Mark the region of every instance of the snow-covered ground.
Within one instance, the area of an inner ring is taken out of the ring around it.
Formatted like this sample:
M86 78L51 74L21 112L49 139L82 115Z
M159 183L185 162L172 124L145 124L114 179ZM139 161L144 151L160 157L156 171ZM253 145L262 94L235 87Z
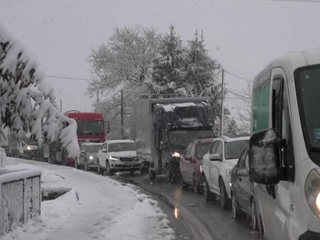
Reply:
M36 162L11 158L7 158L6 162L8 168L15 169L42 169L42 188L46 189L63 187L72 188L72 190L55 200L46 201L42 202L42 213L40 218L32 220L13 231L0 239L3 240L15 239L24 240L88 240L92 239L103 240L167 240L174 239L174 231L168 225L169 222L166 216L158 206L157 201L153 200L145 194L141 194L138 189L131 185L124 185L107 177L103 177L93 173L86 172L68 167L59 166Z

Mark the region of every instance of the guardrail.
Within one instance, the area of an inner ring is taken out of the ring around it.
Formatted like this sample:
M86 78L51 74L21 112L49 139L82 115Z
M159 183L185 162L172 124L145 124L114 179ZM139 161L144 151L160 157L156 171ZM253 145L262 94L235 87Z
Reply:
M22 223L24 223L33 218L41 214L41 187L40 183L41 175L41 171L37 170L18 170L14 171L4 168L0 168L0 237L4 235L12 230L17 226Z

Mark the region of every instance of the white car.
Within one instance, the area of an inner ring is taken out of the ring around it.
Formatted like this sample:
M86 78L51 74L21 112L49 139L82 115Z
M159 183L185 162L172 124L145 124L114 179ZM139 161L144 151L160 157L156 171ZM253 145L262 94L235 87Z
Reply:
M129 171L132 175L136 171L141 171L142 163L137 156L136 145L135 141L131 140L107 140L102 146L99 151L97 155L97 160L98 158L97 164L98 164L97 168L99 173L103 173L105 172L108 176L112 175L116 172L125 171Z
M204 155L202 163L202 167L204 184L204 194L206 201L207 201L213 197L213 194L218 195L220 198L221 207L225 209L229 207L231 203L231 193L230 189L231 183L231 176L230 174L232 169L236 164L243 150L247 148L249 141L249 137L237 137L233 138L223 137L219 137L214 140L209 149L208 153Z

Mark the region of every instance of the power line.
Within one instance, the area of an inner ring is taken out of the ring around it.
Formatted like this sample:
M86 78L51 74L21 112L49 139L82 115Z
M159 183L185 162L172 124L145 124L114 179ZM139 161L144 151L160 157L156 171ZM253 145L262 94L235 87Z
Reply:
M73 77L60 76L56 75L46 75L46 77L53 78L62 79L71 80L80 81L84 81L88 82L90 81L94 81L94 79L79 78Z
M247 79L242 77L229 72L230 71L226 71L224 72L232 76L245 81L250 82L251 82L252 84L253 80Z

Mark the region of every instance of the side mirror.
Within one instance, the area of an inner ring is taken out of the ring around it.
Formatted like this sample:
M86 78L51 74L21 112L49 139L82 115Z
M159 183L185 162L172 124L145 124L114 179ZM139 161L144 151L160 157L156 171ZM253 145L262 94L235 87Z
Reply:
M107 133L111 132L110 131L110 124L106 122L105 121L106 126L105 124L106 132Z
M221 161L222 159L220 155L218 154L211 154L209 157L210 161Z
M104 153L107 153L107 150L105 149L100 150Z
M86 152L83 150L81 150L82 155L84 153Z
M235 175L241 177L239 176L244 176L242 177L247 176L248 176L248 172L247 169L238 169L237 171L236 169Z
M283 176L283 170L280 165L280 158L279 149L281 148L280 143L273 129L259 131L252 135L250 139L250 145L248 153L249 157L249 175L250 181L261 184L268 185L278 184Z
M190 161L192 161L192 159L191 155L187 155L186 157L185 155L185 160Z

